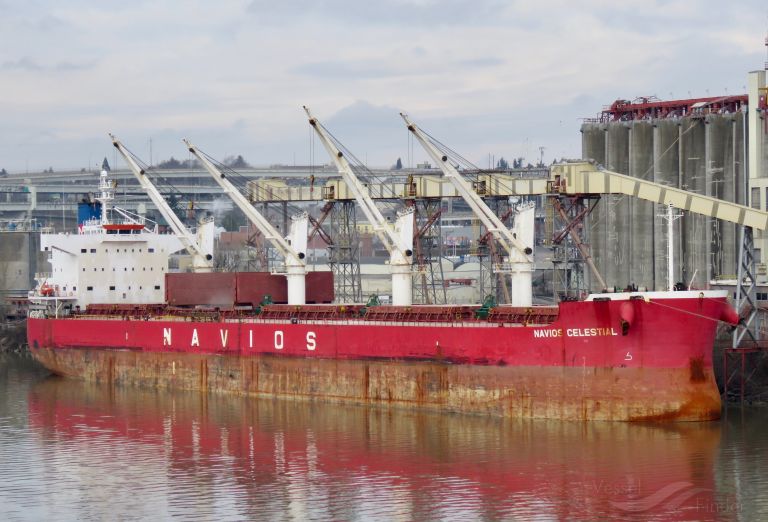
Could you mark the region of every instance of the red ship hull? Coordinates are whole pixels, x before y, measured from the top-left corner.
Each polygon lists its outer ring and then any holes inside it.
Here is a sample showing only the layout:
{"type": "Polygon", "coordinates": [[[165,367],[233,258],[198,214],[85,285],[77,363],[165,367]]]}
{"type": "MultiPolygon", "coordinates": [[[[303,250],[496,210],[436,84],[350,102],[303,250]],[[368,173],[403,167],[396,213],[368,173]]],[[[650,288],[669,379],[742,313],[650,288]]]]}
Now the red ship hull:
{"type": "Polygon", "coordinates": [[[543,326],[479,321],[446,322],[386,322],[366,320],[278,320],[245,318],[210,321],[192,320],[192,316],[130,318],[126,317],[28,319],[28,339],[33,355],[55,373],[91,380],[295,398],[355,402],[516,417],[598,420],[710,420],[719,418],[721,404],[712,368],[712,348],[718,321],[729,309],[724,296],[656,297],[561,303],[557,320],[543,326]]]}

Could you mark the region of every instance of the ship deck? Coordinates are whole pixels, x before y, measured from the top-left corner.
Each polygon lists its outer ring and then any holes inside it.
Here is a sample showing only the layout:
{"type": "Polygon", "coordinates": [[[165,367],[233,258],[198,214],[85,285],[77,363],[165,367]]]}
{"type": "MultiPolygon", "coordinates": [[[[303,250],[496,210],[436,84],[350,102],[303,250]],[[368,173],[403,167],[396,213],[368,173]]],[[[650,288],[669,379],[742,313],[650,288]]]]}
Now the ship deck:
{"type": "Polygon", "coordinates": [[[245,322],[279,324],[369,324],[416,326],[447,326],[488,327],[545,325],[553,323],[559,316],[559,307],[542,306],[522,307],[501,306],[486,308],[481,306],[459,305],[370,306],[358,305],[266,305],[258,309],[246,308],[183,308],[158,305],[133,306],[109,305],[92,305],[84,312],[73,313],[70,318],[79,319],[220,322],[245,322]]]}

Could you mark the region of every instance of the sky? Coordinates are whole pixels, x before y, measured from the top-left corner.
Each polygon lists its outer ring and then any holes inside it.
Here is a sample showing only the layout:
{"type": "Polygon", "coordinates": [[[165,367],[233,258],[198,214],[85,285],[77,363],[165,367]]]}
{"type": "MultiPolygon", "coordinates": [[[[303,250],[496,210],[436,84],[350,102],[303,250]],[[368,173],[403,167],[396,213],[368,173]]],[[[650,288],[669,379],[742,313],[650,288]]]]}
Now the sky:
{"type": "Polygon", "coordinates": [[[301,105],[309,105],[316,116],[349,150],[371,167],[390,167],[400,157],[406,167],[427,159],[417,142],[412,142],[398,113],[404,111],[425,130],[482,168],[500,157],[538,160],[542,146],[544,160],[581,157],[581,118],[592,117],[612,101],[650,95],[670,99],[746,93],[747,72],[765,67],[768,6],[764,0],[536,0],[315,0],[130,0],[0,0],[0,167],[12,172],[38,172],[51,167],[58,171],[94,167],[105,157],[120,167],[107,133],[114,133],[145,162],[188,157],[180,138],[186,137],[211,156],[221,159],[240,154],[252,165],[328,163],[324,150],[313,138],[301,105]]]}

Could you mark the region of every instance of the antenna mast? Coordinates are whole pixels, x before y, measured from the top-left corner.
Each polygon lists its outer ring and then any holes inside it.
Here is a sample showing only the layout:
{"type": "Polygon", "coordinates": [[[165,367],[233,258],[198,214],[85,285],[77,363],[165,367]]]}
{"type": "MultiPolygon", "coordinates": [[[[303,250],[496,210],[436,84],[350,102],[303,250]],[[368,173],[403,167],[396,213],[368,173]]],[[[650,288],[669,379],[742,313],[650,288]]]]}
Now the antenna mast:
{"type": "Polygon", "coordinates": [[[675,209],[672,204],[668,204],[666,213],[656,215],[667,221],[667,257],[668,267],[667,271],[668,281],[667,289],[670,291],[674,291],[674,221],[675,221],[684,215],[681,213],[674,214],[675,209]]]}

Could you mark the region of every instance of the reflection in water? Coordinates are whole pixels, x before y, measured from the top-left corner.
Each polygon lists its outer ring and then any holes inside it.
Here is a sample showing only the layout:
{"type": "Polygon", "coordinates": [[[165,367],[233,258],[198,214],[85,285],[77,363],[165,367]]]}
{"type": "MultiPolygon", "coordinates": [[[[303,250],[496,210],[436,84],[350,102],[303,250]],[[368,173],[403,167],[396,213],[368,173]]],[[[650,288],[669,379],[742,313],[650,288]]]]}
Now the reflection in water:
{"type": "Polygon", "coordinates": [[[52,378],[33,383],[33,377],[1,377],[3,390],[17,402],[0,403],[0,457],[6,470],[0,478],[0,515],[22,518],[142,518],[173,517],[212,519],[458,519],[587,519],[617,517],[641,520],[706,520],[753,519],[765,516],[768,493],[761,465],[768,453],[763,420],[730,416],[722,423],[693,423],[664,426],[642,426],[620,423],[507,420],[373,409],[313,403],[248,399],[222,395],[101,386],[52,378]]]}

